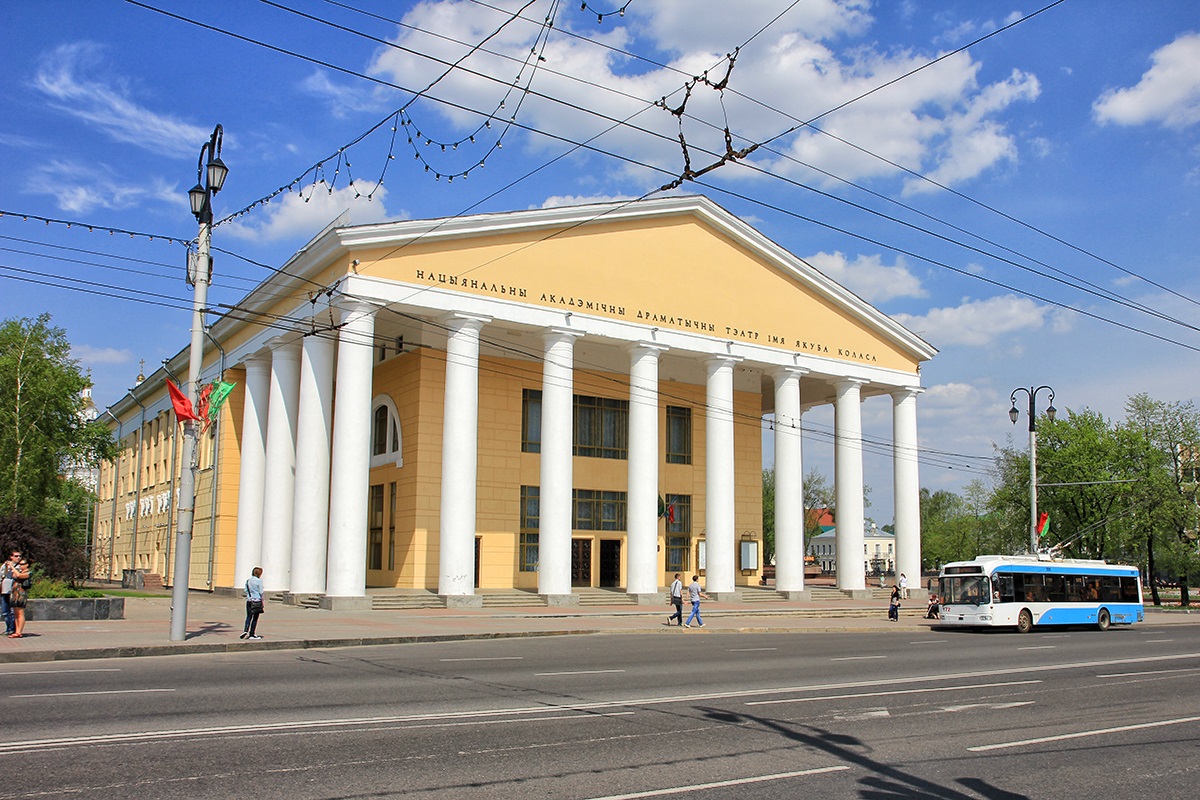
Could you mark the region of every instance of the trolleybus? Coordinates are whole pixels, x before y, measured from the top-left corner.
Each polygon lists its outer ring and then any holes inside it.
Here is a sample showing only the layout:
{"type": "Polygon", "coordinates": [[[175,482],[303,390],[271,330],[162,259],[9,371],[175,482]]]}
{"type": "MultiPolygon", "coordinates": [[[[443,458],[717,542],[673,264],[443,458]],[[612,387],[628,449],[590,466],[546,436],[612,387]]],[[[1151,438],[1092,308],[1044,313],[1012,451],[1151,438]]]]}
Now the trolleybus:
{"type": "Polygon", "coordinates": [[[1007,556],[985,555],[972,560],[947,564],[942,568],[939,579],[941,625],[957,627],[1014,627],[1025,634],[1038,625],[1093,625],[1106,631],[1112,624],[1130,624],[1145,620],[1139,573],[1136,567],[1108,563],[1099,560],[1051,559],[1044,556],[1007,556]]]}

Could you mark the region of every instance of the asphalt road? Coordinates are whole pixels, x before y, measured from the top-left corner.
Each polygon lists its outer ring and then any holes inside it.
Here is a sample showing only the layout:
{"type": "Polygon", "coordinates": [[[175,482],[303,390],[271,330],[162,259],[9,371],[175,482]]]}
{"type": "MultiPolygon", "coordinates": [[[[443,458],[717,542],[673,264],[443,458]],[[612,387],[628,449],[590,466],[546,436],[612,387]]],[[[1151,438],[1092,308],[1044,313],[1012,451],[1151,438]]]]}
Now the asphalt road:
{"type": "Polygon", "coordinates": [[[1200,767],[1200,625],[1142,626],[1100,632],[1089,630],[1039,631],[1029,635],[951,631],[784,635],[662,631],[655,635],[599,635],[388,646],[319,651],[279,651],[1,666],[0,796],[8,798],[482,798],[798,798],[1172,798],[1192,795],[1200,767]]]}

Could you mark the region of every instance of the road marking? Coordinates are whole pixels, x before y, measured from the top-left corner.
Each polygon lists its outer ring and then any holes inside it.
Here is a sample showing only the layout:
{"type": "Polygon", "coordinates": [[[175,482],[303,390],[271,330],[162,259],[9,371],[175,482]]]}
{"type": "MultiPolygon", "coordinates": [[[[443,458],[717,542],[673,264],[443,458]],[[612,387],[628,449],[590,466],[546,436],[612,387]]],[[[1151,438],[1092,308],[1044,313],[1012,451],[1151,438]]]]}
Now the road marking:
{"type": "Polygon", "coordinates": [[[623,669],[604,669],[602,670],[563,671],[559,672],[535,673],[533,675],[539,677],[546,676],[559,676],[582,675],[600,674],[621,673],[627,672],[623,669]]]}
{"type": "Polygon", "coordinates": [[[176,692],[175,688],[150,688],[148,689],[112,690],[98,691],[64,692],[32,694],[24,694],[10,695],[9,698],[27,698],[50,697],[79,696],[102,695],[110,695],[132,693],[157,692],[176,692]]]}
{"type": "Polygon", "coordinates": [[[936,644],[945,643],[950,640],[922,640],[910,642],[910,644],[936,644]]]}
{"type": "Polygon", "coordinates": [[[827,695],[799,698],[790,698],[747,702],[743,705],[753,706],[807,702],[842,699],[853,699],[867,697],[889,696],[907,694],[917,694],[980,689],[1037,684],[1043,682],[1039,680],[1022,680],[1022,681],[956,686],[921,688],[837,695],[827,695]]]}
{"type": "Polygon", "coordinates": [[[1124,732],[1191,723],[1200,721],[1200,717],[1188,717],[1161,721],[1085,731],[1074,733],[972,747],[966,748],[971,752],[983,752],[1000,749],[1038,744],[1124,732]]]}
{"type": "Polygon", "coordinates": [[[758,776],[708,783],[674,787],[647,791],[591,798],[588,800],[637,800],[637,798],[644,798],[686,793],[710,789],[721,788],[799,777],[829,773],[848,770],[849,766],[839,765],[799,771],[758,776]]]}
{"type": "Polygon", "coordinates": [[[831,661],[839,662],[840,661],[850,661],[867,660],[884,659],[888,657],[885,655],[873,655],[871,656],[841,657],[831,659],[831,661]]]}
{"type": "Polygon", "coordinates": [[[775,651],[779,648],[771,647],[764,647],[760,648],[741,648],[729,649],[728,652],[758,652],[775,651]]]}
{"type": "MultiPolygon", "coordinates": [[[[548,712],[579,711],[626,707],[643,707],[805,692],[816,693],[879,686],[879,680],[868,680],[761,688],[662,696],[639,697],[571,704],[555,708],[543,706],[482,709],[406,716],[355,718],[332,720],[325,717],[284,723],[267,723],[216,727],[150,731],[136,733],[0,742],[0,754],[95,744],[124,743],[159,739],[276,732],[288,730],[336,728],[426,720],[489,716],[544,714],[548,712]]],[[[988,677],[1099,668],[1108,666],[1158,663],[1169,661],[1200,659],[1200,652],[1130,657],[1049,664],[1033,664],[965,672],[889,677],[888,682],[895,685],[984,678],[988,677]]]]}
{"type": "Polygon", "coordinates": [[[13,677],[26,675],[43,674],[65,674],[80,673],[103,672],[117,672],[122,671],[118,668],[88,668],[86,669],[65,669],[43,670],[32,670],[16,672],[6,672],[0,673],[0,677],[13,677]]]}
{"type": "Polygon", "coordinates": [[[515,656],[509,657],[474,657],[452,658],[443,658],[438,660],[441,662],[466,662],[483,661],[481,662],[492,661],[521,660],[525,657],[515,656]]]}
{"type": "Polygon", "coordinates": [[[1023,651],[1034,650],[1055,649],[1056,645],[1040,645],[1036,646],[1026,646],[1020,647],[1017,649],[1023,651]]]}
{"type": "Polygon", "coordinates": [[[967,704],[951,706],[944,706],[933,713],[954,713],[981,708],[993,710],[1005,710],[1035,704],[1035,701],[1016,701],[1004,703],[983,703],[967,704]]]}
{"type": "Polygon", "coordinates": [[[1103,674],[1097,674],[1097,678],[1136,677],[1141,676],[1180,673],[1187,673],[1200,671],[1200,668],[1182,668],[1176,669],[1151,671],[1119,673],[1103,674]]]}
{"type": "Polygon", "coordinates": [[[884,708],[882,709],[873,709],[861,712],[841,714],[836,714],[832,717],[837,721],[850,722],[863,721],[875,719],[890,718],[890,713],[888,709],[884,708]]]}
{"type": "Polygon", "coordinates": [[[1169,643],[1175,640],[1172,639],[1156,639],[1152,640],[1147,640],[1146,643],[1169,643]]]}

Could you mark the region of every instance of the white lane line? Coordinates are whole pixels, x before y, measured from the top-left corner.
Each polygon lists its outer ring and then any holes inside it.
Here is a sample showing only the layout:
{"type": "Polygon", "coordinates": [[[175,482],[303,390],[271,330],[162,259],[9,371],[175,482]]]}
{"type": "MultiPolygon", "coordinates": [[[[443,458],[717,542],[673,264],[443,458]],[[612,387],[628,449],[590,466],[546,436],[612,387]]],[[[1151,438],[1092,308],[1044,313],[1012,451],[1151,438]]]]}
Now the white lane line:
{"type": "Polygon", "coordinates": [[[1133,672],[1102,674],[1098,674],[1096,678],[1117,678],[1180,673],[1188,673],[1200,671],[1200,668],[1182,668],[1178,669],[1161,670],[1153,671],[1133,672]]]}
{"type": "Polygon", "coordinates": [[[548,676],[559,676],[582,675],[622,673],[627,671],[623,669],[604,669],[600,670],[563,671],[559,672],[535,673],[533,675],[539,677],[548,676]]]}
{"type": "Polygon", "coordinates": [[[966,748],[971,752],[980,752],[1081,738],[1189,723],[1200,722],[1200,717],[1187,717],[1160,721],[1085,731],[1074,733],[972,747],[966,748]]]}
{"type": "Polygon", "coordinates": [[[443,658],[438,660],[441,662],[473,662],[478,661],[482,662],[491,661],[521,660],[525,657],[515,656],[509,657],[474,657],[452,658],[443,658]]]}
{"type": "Polygon", "coordinates": [[[995,683],[896,690],[836,695],[827,695],[799,698],[790,698],[747,702],[743,705],[754,706],[822,701],[826,700],[849,699],[868,697],[889,696],[907,694],[917,694],[978,689],[1037,684],[1043,682],[1039,680],[1024,680],[1019,681],[995,683]]]}
{"type": "Polygon", "coordinates": [[[1023,651],[1034,650],[1055,649],[1056,645],[1040,645],[1036,646],[1027,646],[1019,647],[1018,650],[1023,651]]]}
{"type": "Polygon", "coordinates": [[[884,659],[888,657],[885,655],[873,655],[871,656],[841,657],[831,659],[831,661],[837,662],[844,661],[873,660],[878,659],[884,659]]]}
{"type": "Polygon", "coordinates": [[[774,647],[763,647],[759,648],[740,648],[728,649],[728,652],[758,652],[775,651],[778,649],[774,647]]]}
{"type": "Polygon", "coordinates": [[[5,677],[14,677],[26,675],[43,674],[64,674],[81,673],[104,672],[117,672],[122,671],[118,668],[89,668],[85,669],[65,669],[43,670],[32,670],[16,672],[8,672],[0,673],[0,678],[5,677]]]}
{"type": "Polygon", "coordinates": [[[114,690],[96,691],[64,692],[31,694],[23,694],[9,695],[10,698],[28,698],[51,697],[78,696],[109,695],[133,693],[158,692],[176,692],[175,688],[149,688],[145,689],[114,690]]]}
{"type": "Polygon", "coordinates": [[[635,800],[639,798],[643,798],[686,793],[710,789],[721,788],[835,772],[848,770],[849,766],[840,765],[799,771],[758,776],[708,783],[674,787],[647,791],[591,798],[588,800],[635,800]]]}
{"type": "Polygon", "coordinates": [[[929,644],[936,644],[945,643],[950,640],[920,640],[911,642],[910,644],[918,645],[929,644]]]}
{"type": "Polygon", "coordinates": [[[1156,639],[1152,640],[1146,640],[1146,643],[1169,643],[1175,641],[1172,639],[1156,639]]]}

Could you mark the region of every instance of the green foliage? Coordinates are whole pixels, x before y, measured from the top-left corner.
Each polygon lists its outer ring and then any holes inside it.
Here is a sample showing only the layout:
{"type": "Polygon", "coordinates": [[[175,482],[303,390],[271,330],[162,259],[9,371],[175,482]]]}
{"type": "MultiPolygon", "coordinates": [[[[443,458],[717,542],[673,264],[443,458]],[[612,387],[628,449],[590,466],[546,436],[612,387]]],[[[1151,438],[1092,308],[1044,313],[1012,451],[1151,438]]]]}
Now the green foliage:
{"type": "Polygon", "coordinates": [[[98,590],[74,588],[68,582],[57,579],[45,577],[35,577],[29,592],[29,598],[69,598],[92,597],[102,597],[106,594],[98,590]]]}
{"type": "Polygon", "coordinates": [[[43,576],[72,583],[83,576],[86,570],[86,564],[81,547],[74,546],[70,541],[53,534],[38,520],[19,514],[0,515],[0,560],[6,558],[14,550],[19,550],[29,562],[36,576],[43,576]]]}

